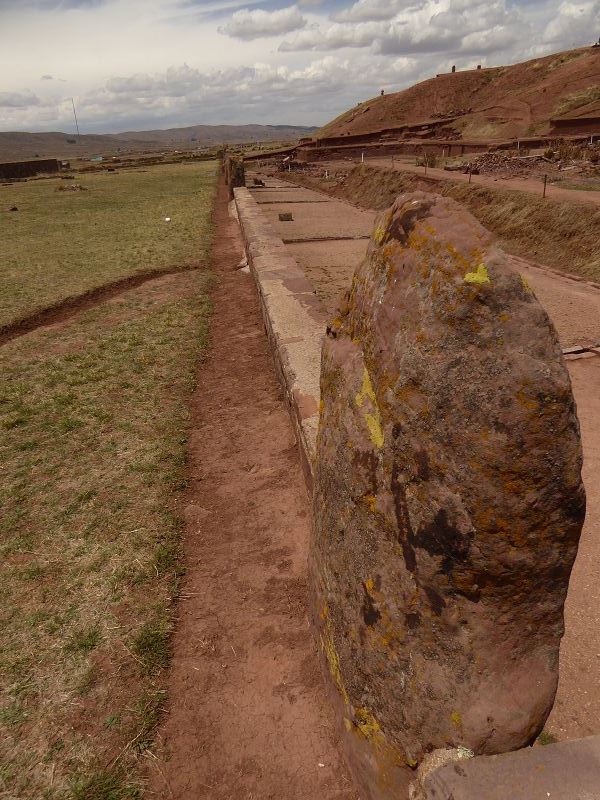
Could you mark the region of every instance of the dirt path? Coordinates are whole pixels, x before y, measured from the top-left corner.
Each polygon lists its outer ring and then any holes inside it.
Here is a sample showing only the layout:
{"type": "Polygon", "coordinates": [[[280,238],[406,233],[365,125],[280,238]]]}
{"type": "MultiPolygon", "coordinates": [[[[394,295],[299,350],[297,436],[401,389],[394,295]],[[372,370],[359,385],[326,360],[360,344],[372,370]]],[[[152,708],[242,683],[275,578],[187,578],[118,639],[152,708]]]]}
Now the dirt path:
{"type": "Polygon", "coordinates": [[[167,800],[313,800],[355,800],[356,796],[337,751],[316,652],[307,619],[306,562],[309,531],[309,506],[291,425],[284,406],[265,337],[252,278],[235,270],[243,252],[237,225],[227,214],[227,195],[221,185],[215,215],[216,233],[212,267],[219,281],[213,295],[212,349],[200,372],[200,382],[192,404],[193,428],[190,445],[190,488],[186,497],[185,574],[176,630],[167,710],[150,776],[149,796],[167,800]]]}
{"type": "MultiPolygon", "coordinates": [[[[471,175],[472,183],[494,188],[499,185],[511,189],[541,196],[543,189],[543,182],[541,178],[497,178],[487,175],[471,175]]],[[[600,204],[600,191],[592,191],[563,189],[548,182],[546,196],[552,199],[570,202],[586,202],[600,204]]],[[[411,172],[423,176],[425,167],[419,167],[415,165],[396,161],[392,165],[391,160],[369,159],[369,164],[388,169],[411,172]]],[[[440,180],[449,180],[469,183],[469,176],[459,172],[450,172],[436,168],[427,168],[427,177],[440,180]]]]}
{"type": "Polygon", "coordinates": [[[176,275],[198,269],[198,265],[188,265],[169,269],[152,269],[108,283],[102,286],[91,289],[82,294],[67,298],[24,318],[0,327],[0,346],[19,337],[41,328],[63,323],[76,316],[81,312],[117,297],[150,281],[160,280],[164,276],[176,275]]]}
{"type": "Polygon", "coordinates": [[[559,739],[571,739],[600,733],[600,483],[598,479],[600,469],[600,356],[578,358],[568,362],[581,428],[584,453],[583,477],[587,496],[587,514],[578,554],[571,577],[565,612],[565,635],[561,645],[559,685],[554,707],[545,729],[559,739]]]}

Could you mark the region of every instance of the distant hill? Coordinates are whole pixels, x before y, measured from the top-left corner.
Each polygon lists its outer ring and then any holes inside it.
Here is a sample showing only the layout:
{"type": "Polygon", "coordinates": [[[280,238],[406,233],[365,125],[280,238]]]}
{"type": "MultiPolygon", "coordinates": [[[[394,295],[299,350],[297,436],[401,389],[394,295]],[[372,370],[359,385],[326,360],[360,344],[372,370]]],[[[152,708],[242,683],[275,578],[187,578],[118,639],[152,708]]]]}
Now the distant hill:
{"type": "Polygon", "coordinates": [[[317,128],[285,125],[197,125],[188,127],[146,131],[135,131],[112,134],[84,134],[76,141],[75,135],[58,132],[31,133],[25,132],[0,132],[0,161],[53,157],[66,159],[101,154],[162,150],[167,149],[192,149],[197,147],[222,144],[238,144],[260,142],[294,141],[301,137],[313,134],[317,128]]]}
{"type": "Polygon", "coordinates": [[[600,117],[600,47],[588,47],[547,56],[514,65],[445,73],[417,84],[403,91],[376,97],[360,104],[318,130],[317,138],[368,134],[385,129],[420,123],[433,123],[434,129],[443,127],[464,139],[502,140],[550,133],[553,127],[551,120],[600,117]]]}

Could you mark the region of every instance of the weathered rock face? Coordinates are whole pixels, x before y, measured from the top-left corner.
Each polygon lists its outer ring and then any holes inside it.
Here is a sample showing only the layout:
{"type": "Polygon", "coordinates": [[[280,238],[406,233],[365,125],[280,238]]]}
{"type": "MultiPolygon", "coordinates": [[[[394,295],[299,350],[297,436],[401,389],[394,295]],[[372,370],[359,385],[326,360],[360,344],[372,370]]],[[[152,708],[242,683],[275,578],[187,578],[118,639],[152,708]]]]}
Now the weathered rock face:
{"type": "Polygon", "coordinates": [[[418,192],[400,197],[378,222],[366,259],[358,271],[338,317],[330,324],[323,350],[321,381],[322,405],[316,464],[311,569],[315,613],[326,663],[338,696],[348,740],[364,787],[371,797],[386,797],[403,787],[427,752],[440,748],[466,747],[477,753],[496,753],[526,745],[539,733],[554,701],[565,596],[585,513],[580,436],[571,386],[554,328],[524,279],[510,268],[489,234],[456,202],[418,192]]]}
{"type": "Polygon", "coordinates": [[[230,156],[226,156],[224,162],[225,180],[230,190],[231,196],[233,196],[233,189],[245,185],[245,170],[243,158],[241,156],[234,155],[230,156]]]}

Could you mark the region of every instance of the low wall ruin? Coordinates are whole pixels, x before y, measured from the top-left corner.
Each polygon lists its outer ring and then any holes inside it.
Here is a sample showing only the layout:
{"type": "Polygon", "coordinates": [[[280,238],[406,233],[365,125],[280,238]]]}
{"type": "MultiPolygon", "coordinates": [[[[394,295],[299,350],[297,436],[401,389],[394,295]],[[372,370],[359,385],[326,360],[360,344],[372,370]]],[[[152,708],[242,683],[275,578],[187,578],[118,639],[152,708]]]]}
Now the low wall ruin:
{"type": "Polygon", "coordinates": [[[242,156],[232,155],[226,155],[224,159],[223,165],[226,183],[229,188],[230,196],[232,199],[234,189],[245,186],[245,173],[244,160],[242,156]]]}
{"type": "Polygon", "coordinates": [[[44,173],[54,173],[58,172],[60,168],[60,162],[56,159],[47,159],[43,160],[33,160],[14,162],[0,163],[0,180],[6,180],[17,179],[29,177],[44,173]]]}

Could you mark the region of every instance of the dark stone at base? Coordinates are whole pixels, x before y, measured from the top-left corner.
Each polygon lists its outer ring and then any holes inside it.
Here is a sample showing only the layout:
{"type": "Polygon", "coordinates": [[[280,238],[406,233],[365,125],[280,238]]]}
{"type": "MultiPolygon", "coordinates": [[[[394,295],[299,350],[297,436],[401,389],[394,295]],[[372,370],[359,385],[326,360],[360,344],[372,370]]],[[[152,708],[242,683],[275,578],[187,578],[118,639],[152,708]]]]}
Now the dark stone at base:
{"type": "Polygon", "coordinates": [[[501,755],[478,757],[453,763],[432,772],[423,781],[422,800],[539,800],[600,800],[600,735],[541,747],[539,746],[501,755]]]}

